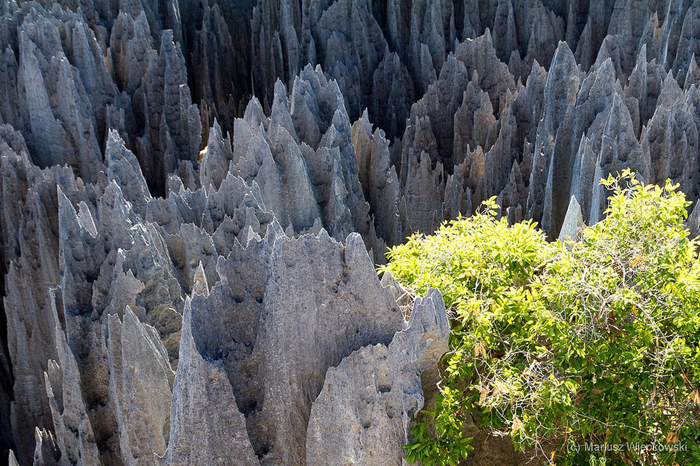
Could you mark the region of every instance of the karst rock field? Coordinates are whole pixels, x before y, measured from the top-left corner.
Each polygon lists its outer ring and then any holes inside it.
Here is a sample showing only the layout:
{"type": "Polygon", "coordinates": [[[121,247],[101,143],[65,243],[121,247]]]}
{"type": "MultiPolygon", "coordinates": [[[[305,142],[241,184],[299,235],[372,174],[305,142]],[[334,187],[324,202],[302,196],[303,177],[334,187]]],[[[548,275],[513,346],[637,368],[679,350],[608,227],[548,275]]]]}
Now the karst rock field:
{"type": "MultiPolygon", "coordinates": [[[[435,392],[437,366],[448,345],[450,326],[442,297],[436,289],[406,305],[394,278],[375,272],[387,250],[415,232],[431,233],[445,220],[472,214],[482,201],[495,196],[509,222],[534,219],[551,239],[559,236],[573,197],[586,225],[602,219],[607,199],[599,180],[629,167],[647,184],[672,179],[693,203],[700,198],[700,0],[657,0],[2,0],[0,4],[0,437],[0,463],[15,465],[385,466],[406,464],[403,451],[416,415],[435,392]]],[[[509,442],[498,439],[480,446],[464,464],[490,466],[522,464],[509,442]]],[[[691,208],[688,226],[694,235],[700,231],[700,209],[691,208]]]]}

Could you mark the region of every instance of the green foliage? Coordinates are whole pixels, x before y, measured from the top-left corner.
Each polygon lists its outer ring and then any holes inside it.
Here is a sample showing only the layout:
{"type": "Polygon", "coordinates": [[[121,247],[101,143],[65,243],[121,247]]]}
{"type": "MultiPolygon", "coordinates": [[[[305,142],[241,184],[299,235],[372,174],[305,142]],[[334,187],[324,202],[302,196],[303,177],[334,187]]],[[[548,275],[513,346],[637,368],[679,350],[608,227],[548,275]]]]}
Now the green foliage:
{"type": "Polygon", "coordinates": [[[700,266],[696,241],[689,239],[684,223],[688,201],[669,181],[663,188],[639,183],[628,170],[619,177],[601,181],[612,192],[605,220],[583,231],[581,242],[549,243],[531,221],[510,226],[498,217],[493,199],[475,216],[450,222],[432,236],[415,235],[388,253],[389,263],[384,267],[418,296],[432,286],[441,290],[451,313],[452,329],[449,353],[443,357],[443,378],[434,409],[423,412],[406,448],[409,461],[419,460],[424,464],[453,465],[466,456],[469,439],[464,439],[463,424],[469,415],[479,418],[487,428],[510,435],[516,447],[540,457],[542,462],[560,465],[603,464],[607,466],[629,464],[700,465],[700,266]]]}
{"type": "Polygon", "coordinates": [[[471,445],[472,438],[466,438],[462,436],[463,413],[460,404],[460,392],[447,386],[436,397],[436,407],[430,411],[424,410],[421,414],[429,417],[433,422],[418,423],[412,431],[415,440],[405,447],[406,451],[406,460],[410,462],[421,460],[423,466],[456,466],[462,458],[466,459],[469,451],[474,450],[471,445]]]}

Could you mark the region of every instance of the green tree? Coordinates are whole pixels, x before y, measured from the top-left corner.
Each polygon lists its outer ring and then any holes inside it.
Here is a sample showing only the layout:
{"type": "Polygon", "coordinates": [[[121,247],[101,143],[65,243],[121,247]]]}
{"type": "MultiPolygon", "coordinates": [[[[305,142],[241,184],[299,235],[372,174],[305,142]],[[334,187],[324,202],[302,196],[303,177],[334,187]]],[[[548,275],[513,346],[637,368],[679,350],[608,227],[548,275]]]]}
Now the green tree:
{"type": "Polygon", "coordinates": [[[464,438],[462,424],[468,414],[476,415],[488,429],[509,434],[517,448],[542,458],[540,462],[561,465],[603,464],[610,465],[700,465],[700,265],[697,240],[691,240],[684,224],[689,203],[670,181],[663,187],[642,184],[629,172],[601,181],[611,193],[605,219],[583,231],[580,242],[550,243],[530,220],[511,226],[499,218],[493,198],[475,216],[446,223],[432,236],[415,235],[388,252],[389,263],[383,267],[419,296],[430,286],[440,289],[451,312],[452,330],[449,353],[442,358],[443,378],[433,410],[423,412],[412,434],[414,440],[406,446],[408,460],[437,465],[455,465],[468,454],[470,440],[464,438]]]}

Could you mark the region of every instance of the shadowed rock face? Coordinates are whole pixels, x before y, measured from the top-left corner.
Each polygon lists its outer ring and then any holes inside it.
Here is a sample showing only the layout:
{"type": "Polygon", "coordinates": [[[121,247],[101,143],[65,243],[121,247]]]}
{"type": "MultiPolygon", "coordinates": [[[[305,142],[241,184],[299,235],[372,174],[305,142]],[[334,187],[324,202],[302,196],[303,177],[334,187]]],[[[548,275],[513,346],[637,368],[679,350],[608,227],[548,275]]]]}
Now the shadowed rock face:
{"type": "Polygon", "coordinates": [[[331,239],[323,230],[318,237],[306,236],[289,240],[274,223],[262,241],[252,240],[245,248],[237,245],[227,259],[221,259],[217,267],[220,279],[207,298],[195,297],[192,302],[193,337],[198,350],[203,357],[220,365],[230,381],[238,408],[244,414],[251,443],[262,464],[303,464],[306,430],[311,406],[321,390],[326,371],[352,352],[369,344],[388,343],[396,331],[401,330],[403,321],[401,313],[389,291],[380,286],[359,235],[353,234],[347,238],[345,247],[331,239]]]}
{"type": "MultiPolygon", "coordinates": [[[[432,232],[443,221],[472,213],[484,199],[496,196],[510,222],[532,217],[552,237],[572,237],[581,226],[602,219],[606,195],[597,180],[630,166],[646,183],[673,179],[694,203],[700,196],[700,40],[700,6],[691,1],[542,1],[273,0],[247,1],[136,0],[117,2],[58,0],[31,2],[8,0],[0,6],[0,457],[19,464],[207,464],[241,458],[240,464],[398,464],[411,415],[423,404],[417,374],[436,362],[444,346],[444,311],[436,294],[419,303],[407,329],[390,292],[380,286],[371,264],[411,232],[432,232]]],[[[691,206],[690,231],[700,233],[700,210],[691,206]]],[[[473,465],[509,455],[473,455],[473,465]]]]}
{"type": "Polygon", "coordinates": [[[342,464],[344,460],[357,464],[402,464],[402,448],[407,442],[406,434],[410,418],[423,403],[423,396],[419,374],[430,368],[446,352],[449,326],[441,296],[436,290],[430,289],[425,298],[418,298],[413,308],[407,329],[395,334],[389,345],[380,344],[366,346],[347,357],[336,367],[329,369],[321,392],[312,406],[306,443],[306,465],[342,464]]]}

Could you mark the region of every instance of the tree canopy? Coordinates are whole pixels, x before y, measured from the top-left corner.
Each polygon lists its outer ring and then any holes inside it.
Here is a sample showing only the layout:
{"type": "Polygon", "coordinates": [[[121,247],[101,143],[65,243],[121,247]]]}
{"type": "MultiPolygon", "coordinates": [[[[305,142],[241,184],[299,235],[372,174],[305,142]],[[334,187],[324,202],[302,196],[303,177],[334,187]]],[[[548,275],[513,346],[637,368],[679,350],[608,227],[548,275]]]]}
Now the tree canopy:
{"type": "Polygon", "coordinates": [[[455,465],[472,449],[462,427],[468,415],[479,419],[486,429],[509,435],[517,448],[540,457],[538,464],[575,465],[589,464],[700,465],[700,265],[697,240],[691,239],[684,225],[689,203],[670,181],[662,187],[644,184],[628,171],[601,182],[611,192],[604,220],[583,230],[577,242],[550,242],[531,220],[512,225],[500,218],[494,199],[488,200],[474,216],[447,222],[432,236],[417,234],[388,252],[388,263],[379,271],[389,271],[417,296],[434,287],[441,291],[451,314],[452,330],[449,352],[442,358],[442,379],[434,408],[422,412],[406,450],[408,461],[420,460],[423,465],[455,465]]]}

